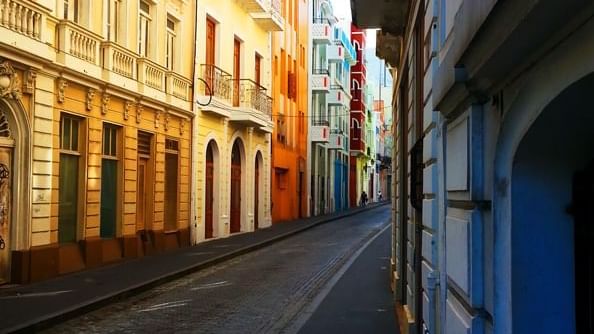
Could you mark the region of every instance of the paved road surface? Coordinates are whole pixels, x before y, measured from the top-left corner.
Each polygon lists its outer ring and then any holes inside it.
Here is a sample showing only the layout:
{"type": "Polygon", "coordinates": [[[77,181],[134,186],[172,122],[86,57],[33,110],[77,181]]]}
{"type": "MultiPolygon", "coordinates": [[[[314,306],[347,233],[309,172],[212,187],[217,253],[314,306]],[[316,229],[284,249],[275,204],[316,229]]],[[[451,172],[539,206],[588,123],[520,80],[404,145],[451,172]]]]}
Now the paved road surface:
{"type": "MultiPolygon", "coordinates": [[[[164,332],[187,333],[279,333],[296,331],[294,324],[303,322],[305,311],[327,284],[354,254],[389,222],[390,208],[384,206],[314,228],[268,247],[174,281],[126,300],[116,303],[48,329],[47,333],[133,333],[144,332],[159,333],[164,332]]],[[[228,243],[219,247],[229,247],[228,243]]]]}

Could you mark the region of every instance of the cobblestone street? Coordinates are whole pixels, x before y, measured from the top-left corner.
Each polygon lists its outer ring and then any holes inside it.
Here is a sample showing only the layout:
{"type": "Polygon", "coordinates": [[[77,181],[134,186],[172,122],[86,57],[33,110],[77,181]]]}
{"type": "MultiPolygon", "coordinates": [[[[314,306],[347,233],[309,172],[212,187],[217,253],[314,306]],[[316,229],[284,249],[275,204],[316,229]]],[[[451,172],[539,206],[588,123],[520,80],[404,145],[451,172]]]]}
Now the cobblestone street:
{"type": "Polygon", "coordinates": [[[154,289],[71,320],[47,330],[48,333],[59,333],[140,332],[144,330],[154,332],[199,333],[267,333],[292,332],[299,329],[292,324],[303,322],[303,312],[316,297],[325,285],[357,251],[389,222],[389,207],[381,207],[363,213],[322,225],[258,251],[253,252],[166,284],[154,289]]]}

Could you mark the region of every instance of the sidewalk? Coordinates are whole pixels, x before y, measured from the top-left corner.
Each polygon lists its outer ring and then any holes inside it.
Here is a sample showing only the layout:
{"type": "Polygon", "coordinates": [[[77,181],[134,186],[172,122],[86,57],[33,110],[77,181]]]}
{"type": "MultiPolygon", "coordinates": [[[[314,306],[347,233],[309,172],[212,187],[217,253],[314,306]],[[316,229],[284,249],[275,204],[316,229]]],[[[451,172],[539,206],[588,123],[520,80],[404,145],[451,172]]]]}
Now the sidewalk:
{"type": "Polygon", "coordinates": [[[17,331],[30,332],[101,307],[114,301],[149,289],[166,282],[214,265],[221,262],[258,249],[318,225],[362,212],[389,203],[383,202],[332,214],[277,224],[265,229],[201,243],[195,246],[127,261],[63,276],[33,284],[4,289],[0,289],[0,333],[17,331]]]}
{"type": "Polygon", "coordinates": [[[339,333],[343,334],[368,333],[399,333],[392,294],[389,283],[389,279],[391,236],[391,230],[389,226],[370,242],[343,274],[318,306],[299,332],[301,334],[339,333]]]}

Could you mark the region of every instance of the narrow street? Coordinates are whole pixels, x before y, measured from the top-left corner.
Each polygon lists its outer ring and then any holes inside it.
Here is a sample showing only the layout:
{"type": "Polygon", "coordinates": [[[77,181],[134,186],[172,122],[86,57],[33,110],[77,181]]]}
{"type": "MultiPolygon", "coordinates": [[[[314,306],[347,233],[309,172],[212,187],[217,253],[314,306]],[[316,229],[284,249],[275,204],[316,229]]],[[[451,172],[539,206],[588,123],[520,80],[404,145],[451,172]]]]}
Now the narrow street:
{"type": "MultiPolygon", "coordinates": [[[[340,286],[341,275],[349,272],[348,267],[370,241],[383,232],[376,240],[387,244],[380,250],[385,253],[382,257],[373,256],[373,265],[360,267],[382,270],[386,280],[386,286],[373,286],[379,291],[383,291],[389,296],[388,282],[389,252],[389,207],[383,206],[347,218],[324,224],[255,252],[247,254],[171,282],[133,297],[92,312],[48,329],[47,333],[143,332],[141,331],[188,333],[192,332],[209,333],[294,333],[303,328],[302,333],[317,332],[317,323],[307,323],[311,315],[315,322],[317,304],[324,305],[325,295],[331,296],[337,293],[333,286],[340,286]]],[[[394,313],[392,309],[378,308],[381,317],[392,319],[394,313]]],[[[349,305],[330,303],[330,309],[349,309],[349,305]]]]}

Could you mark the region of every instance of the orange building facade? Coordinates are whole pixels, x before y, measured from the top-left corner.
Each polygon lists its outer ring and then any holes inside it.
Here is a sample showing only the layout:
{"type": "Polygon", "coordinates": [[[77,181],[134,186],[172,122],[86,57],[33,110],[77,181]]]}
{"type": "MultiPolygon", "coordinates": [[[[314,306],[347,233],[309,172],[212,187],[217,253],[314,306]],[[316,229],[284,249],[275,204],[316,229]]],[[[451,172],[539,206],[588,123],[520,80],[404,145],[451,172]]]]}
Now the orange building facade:
{"type": "Polygon", "coordinates": [[[272,219],[273,223],[281,221],[300,218],[307,215],[307,204],[308,180],[306,175],[307,167],[306,159],[307,154],[308,76],[307,52],[308,48],[308,11],[307,2],[298,0],[282,0],[282,14],[285,20],[285,30],[272,33],[272,84],[274,132],[272,136],[271,195],[272,219]]]}

